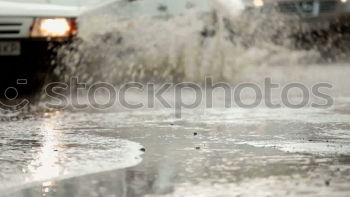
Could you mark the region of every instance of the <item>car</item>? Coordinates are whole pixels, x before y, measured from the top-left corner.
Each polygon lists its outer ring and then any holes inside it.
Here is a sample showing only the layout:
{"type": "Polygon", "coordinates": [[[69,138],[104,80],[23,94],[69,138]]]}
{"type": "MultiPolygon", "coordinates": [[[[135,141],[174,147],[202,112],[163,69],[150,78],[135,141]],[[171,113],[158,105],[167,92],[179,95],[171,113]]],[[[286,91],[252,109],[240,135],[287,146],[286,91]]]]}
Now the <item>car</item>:
{"type": "Polygon", "coordinates": [[[0,62],[1,66],[0,89],[2,96],[13,98],[20,92],[24,94],[35,92],[34,89],[42,86],[49,72],[55,67],[54,58],[56,53],[55,49],[63,44],[71,41],[78,34],[78,17],[85,12],[89,11],[94,6],[100,3],[109,2],[101,0],[86,0],[82,1],[76,0],[14,0],[8,1],[0,0],[0,62]],[[12,90],[11,97],[9,91],[12,90]]]}
{"type": "Polygon", "coordinates": [[[275,11],[285,18],[289,24],[295,25],[296,24],[300,25],[300,30],[310,31],[317,30],[323,30],[332,28],[337,27],[342,27],[343,28],[349,26],[350,12],[350,0],[251,0],[250,3],[246,3],[247,7],[247,10],[264,10],[275,11]]]}
{"type": "Polygon", "coordinates": [[[317,51],[325,61],[336,60],[345,57],[350,51],[349,43],[350,43],[350,0],[244,0],[246,7],[244,13],[252,18],[262,21],[264,30],[259,31],[266,31],[266,28],[270,28],[271,39],[274,43],[286,45],[287,44],[296,49],[309,50],[317,51]]]}

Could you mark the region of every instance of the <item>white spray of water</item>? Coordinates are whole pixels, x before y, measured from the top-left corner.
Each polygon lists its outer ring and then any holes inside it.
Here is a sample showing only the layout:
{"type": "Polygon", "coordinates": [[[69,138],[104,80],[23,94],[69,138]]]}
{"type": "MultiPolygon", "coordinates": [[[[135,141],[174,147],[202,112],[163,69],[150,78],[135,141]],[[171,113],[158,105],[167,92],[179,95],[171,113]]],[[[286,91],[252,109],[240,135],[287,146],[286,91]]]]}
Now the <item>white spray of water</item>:
{"type": "Polygon", "coordinates": [[[211,4],[212,9],[207,11],[193,8],[185,11],[184,13],[172,16],[168,14],[156,17],[143,15],[127,19],[116,14],[122,8],[118,7],[102,14],[88,15],[81,18],[80,41],[62,50],[60,56],[63,60],[63,70],[57,70],[57,74],[64,77],[66,81],[71,75],[79,76],[82,81],[89,82],[100,80],[111,82],[118,84],[128,81],[155,82],[167,81],[176,82],[186,81],[201,82],[207,77],[230,82],[236,82],[240,80],[241,73],[246,69],[264,67],[298,65],[313,62],[318,59],[318,54],[313,51],[307,51],[294,50],[288,37],[289,29],[279,17],[268,16],[269,18],[262,17],[258,18],[242,13],[243,6],[240,1],[218,0],[211,4]]]}

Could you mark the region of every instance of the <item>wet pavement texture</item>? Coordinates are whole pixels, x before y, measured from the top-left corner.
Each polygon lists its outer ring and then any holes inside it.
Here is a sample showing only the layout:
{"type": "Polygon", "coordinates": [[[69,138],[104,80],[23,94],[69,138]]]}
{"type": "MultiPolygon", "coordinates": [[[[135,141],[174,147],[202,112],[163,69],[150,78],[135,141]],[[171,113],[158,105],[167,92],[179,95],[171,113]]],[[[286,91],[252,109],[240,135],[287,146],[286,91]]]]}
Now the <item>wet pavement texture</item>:
{"type": "MultiPolygon", "coordinates": [[[[303,82],[308,85],[328,81],[337,89],[335,97],[343,96],[344,102],[330,109],[305,108],[301,109],[270,109],[263,107],[251,109],[232,108],[196,109],[183,111],[182,119],[176,119],[173,109],[146,109],[134,111],[114,110],[103,112],[74,112],[70,111],[40,112],[13,118],[4,118],[0,123],[0,196],[9,197],[90,197],[185,196],[213,197],[252,196],[350,196],[350,108],[348,51],[340,47],[333,51],[328,47],[339,40],[338,35],[322,43],[323,53],[313,50],[295,50],[290,37],[290,25],[269,16],[256,18],[226,15],[227,11],[238,11],[229,1],[215,9],[218,14],[211,14],[206,6],[204,13],[199,10],[162,20],[158,17],[143,17],[144,13],[152,16],[157,13],[145,13],[153,10],[151,3],[139,11],[145,1],[133,5],[120,1],[122,5],[111,6],[111,10],[82,17],[79,29],[79,40],[58,52],[64,68],[56,73],[62,81],[69,81],[71,76],[77,76],[83,82],[103,81],[118,84],[131,81],[190,82],[203,82],[209,75],[216,81],[223,81],[235,84],[241,82],[254,82],[267,76],[282,84],[289,82],[303,82]],[[332,64],[328,66],[319,63],[332,61],[322,55],[331,50],[344,65],[332,64]],[[126,20],[115,15],[126,13],[134,19],[126,20]],[[281,44],[276,45],[270,37],[275,38],[277,31],[281,44]]],[[[170,12],[180,12],[186,1],[168,1],[180,5],[170,12]]],[[[139,99],[145,95],[134,95],[131,101],[139,99]]]]}
{"type": "Polygon", "coordinates": [[[3,196],[29,197],[34,196],[156,196],[322,196],[350,196],[350,114],[345,111],[340,112],[330,109],[269,109],[260,107],[255,109],[200,109],[184,112],[183,119],[175,119],[172,110],[146,110],[102,113],[74,112],[51,112],[21,120],[1,123],[1,188],[3,196]]]}

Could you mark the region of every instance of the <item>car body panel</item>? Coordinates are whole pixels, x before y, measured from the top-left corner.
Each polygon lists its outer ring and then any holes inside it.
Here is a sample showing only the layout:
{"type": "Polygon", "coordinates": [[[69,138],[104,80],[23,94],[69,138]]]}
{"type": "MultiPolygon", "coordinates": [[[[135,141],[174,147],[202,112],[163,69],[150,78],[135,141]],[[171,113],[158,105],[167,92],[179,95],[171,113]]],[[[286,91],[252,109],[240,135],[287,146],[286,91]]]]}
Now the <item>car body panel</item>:
{"type": "Polygon", "coordinates": [[[24,38],[29,37],[30,32],[29,31],[33,23],[33,18],[31,17],[14,17],[8,16],[4,17],[0,16],[0,39],[3,38],[24,38]]]}
{"type": "Polygon", "coordinates": [[[12,2],[6,1],[0,1],[0,9],[1,7],[0,17],[3,16],[7,16],[7,17],[11,16],[16,17],[75,17],[79,16],[82,12],[84,8],[77,6],[69,6],[55,5],[49,4],[27,3],[12,2]]]}

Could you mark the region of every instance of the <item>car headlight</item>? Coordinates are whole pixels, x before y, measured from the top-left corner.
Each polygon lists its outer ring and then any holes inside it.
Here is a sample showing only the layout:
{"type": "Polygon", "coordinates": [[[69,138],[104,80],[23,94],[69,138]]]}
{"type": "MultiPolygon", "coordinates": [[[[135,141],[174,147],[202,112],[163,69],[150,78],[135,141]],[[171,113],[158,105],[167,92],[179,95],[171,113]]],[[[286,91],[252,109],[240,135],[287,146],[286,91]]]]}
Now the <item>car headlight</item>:
{"type": "Polygon", "coordinates": [[[348,0],[340,0],[340,2],[345,3],[347,3],[348,0]]]}
{"type": "Polygon", "coordinates": [[[260,7],[264,6],[264,0],[253,0],[253,5],[256,7],[260,7]]]}
{"type": "Polygon", "coordinates": [[[61,18],[40,18],[35,20],[31,33],[31,37],[38,37],[53,38],[57,38],[74,36],[77,32],[77,28],[76,21],[75,19],[61,18]]]}

